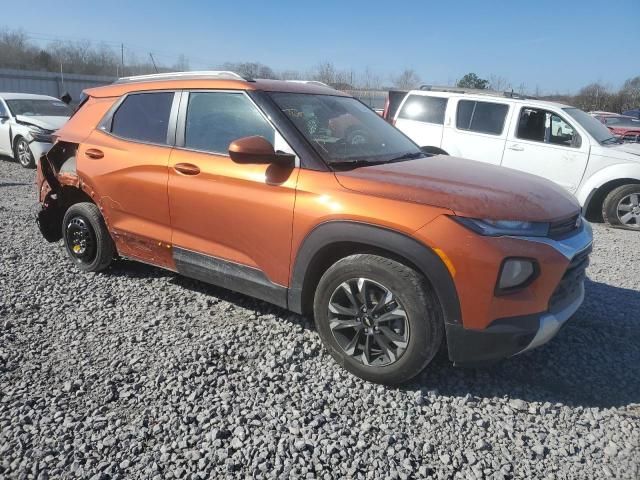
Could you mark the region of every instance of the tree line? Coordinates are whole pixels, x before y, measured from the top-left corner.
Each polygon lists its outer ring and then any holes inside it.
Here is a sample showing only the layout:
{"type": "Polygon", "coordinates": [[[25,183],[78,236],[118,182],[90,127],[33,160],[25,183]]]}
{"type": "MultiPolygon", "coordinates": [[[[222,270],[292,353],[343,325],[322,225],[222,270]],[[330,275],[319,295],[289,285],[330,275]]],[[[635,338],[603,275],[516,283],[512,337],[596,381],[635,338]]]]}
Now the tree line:
{"type": "MultiPolygon", "coordinates": [[[[40,46],[30,40],[24,32],[12,30],[0,30],[0,68],[86,74],[116,77],[153,73],[190,70],[188,57],[181,55],[169,65],[159,63],[151,53],[141,58],[129,49],[117,48],[104,43],[94,44],[89,41],[53,41],[45,46],[40,46]]],[[[258,62],[227,62],[220,65],[210,65],[211,69],[232,70],[246,77],[291,80],[316,80],[343,90],[385,90],[392,88],[408,90],[419,87],[423,82],[415,70],[408,67],[398,74],[385,77],[368,68],[358,72],[352,69],[339,69],[330,61],[317,64],[308,71],[290,70],[277,70],[258,62]]],[[[532,92],[524,83],[514,86],[500,75],[491,75],[487,78],[482,78],[471,71],[455,82],[458,87],[507,91],[555,100],[574,105],[586,111],[593,110],[620,111],[638,107],[640,103],[640,76],[628,79],[618,91],[600,83],[592,83],[582,88],[574,95],[549,94],[543,95],[537,86],[532,92]]]]}

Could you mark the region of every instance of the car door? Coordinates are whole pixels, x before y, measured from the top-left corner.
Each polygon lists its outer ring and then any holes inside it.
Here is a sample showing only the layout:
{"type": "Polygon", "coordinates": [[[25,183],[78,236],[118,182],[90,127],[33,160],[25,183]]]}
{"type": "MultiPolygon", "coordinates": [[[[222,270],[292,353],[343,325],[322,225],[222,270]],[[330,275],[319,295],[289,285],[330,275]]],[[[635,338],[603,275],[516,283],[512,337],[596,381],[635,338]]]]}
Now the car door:
{"type": "Polygon", "coordinates": [[[79,147],[77,154],[77,171],[100,206],[114,238],[119,254],[163,267],[174,268],[169,248],[171,237],[171,230],[167,192],[169,154],[175,139],[175,119],[177,115],[178,99],[173,91],[130,93],[117,102],[101,123],[79,147]]]}
{"type": "Polygon", "coordinates": [[[273,143],[275,149],[288,153],[294,153],[279,133],[244,91],[193,91],[184,93],[181,102],[177,143],[170,159],[168,192],[172,226],[172,241],[176,263],[179,272],[277,303],[282,304],[288,283],[293,214],[298,167],[285,167],[261,164],[236,164],[228,155],[229,143],[240,138],[258,135],[273,143]]]}
{"type": "Polygon", "coordinates": [[[414,94],[410,94],[401,106],[396,118],[395,126],[399,129],[421,147],[433,147],[440,148],[442,141],[444,120],[447,103],[447,98],[414,94]]]}
{"type": "Polygon", "coordinates": [[[511,127],[502,162],[503,166],[520,170],[540,176],[553,181],[573,193],[577,190],[587,165],[589,154],[589,144],[587,138],[582,138],[573,125],[558,113],[541,108],[522,105],[516,115],[516,120],[511,127]]]}
{"type": "Polygon", "coordinates": [[[7,155],[13,155],[12,149],[10,119],[10,115],[9,111],[4,102],[4,100],[0,99],[0,153],[7,155]]]}
{"type": "Polygon", "coordinates": [[[486,101],[460,98],[456,99],[452,98],[450,102],[458,102],[449,108],[450,112],[455,112],[455,119],[447,118],[442,143],[442,149],[452,155],[493,164],[500,165],[507,135],[505,125],[509,123],[510,109],[510,103],[498,101],[486,101]]]}

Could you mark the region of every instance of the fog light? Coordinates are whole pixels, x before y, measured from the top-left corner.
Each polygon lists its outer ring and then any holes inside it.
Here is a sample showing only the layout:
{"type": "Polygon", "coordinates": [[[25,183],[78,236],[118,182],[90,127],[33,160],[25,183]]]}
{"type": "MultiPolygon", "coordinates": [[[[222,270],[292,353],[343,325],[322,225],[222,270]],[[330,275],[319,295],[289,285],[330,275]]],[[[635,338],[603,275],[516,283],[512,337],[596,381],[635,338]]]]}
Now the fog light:
{"type": "Polygon", "coordinates": [[[503,291],[526,286],[535,278],[537,271],[537,265],[534,261],[527,259],[516,259],[512,258],[504,261],[498,283],[498,290],[503,291]]]}

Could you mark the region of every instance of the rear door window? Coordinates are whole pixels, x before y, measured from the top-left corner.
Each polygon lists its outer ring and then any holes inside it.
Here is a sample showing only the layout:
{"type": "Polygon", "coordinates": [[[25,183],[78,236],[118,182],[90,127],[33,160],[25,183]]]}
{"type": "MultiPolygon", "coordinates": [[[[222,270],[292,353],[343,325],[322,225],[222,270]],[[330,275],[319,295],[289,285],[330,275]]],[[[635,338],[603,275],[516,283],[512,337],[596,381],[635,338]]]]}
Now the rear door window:
{"type": "Polygon", "coordinates": [[[216,92],[190,92],[186,116],[185,140],[184,144],[185,148],[227,155],[230,143],[240,138],[250,136],[262,136],[273,144],[275,139],[275,130],[268,122],[253,103],[242,93],[216,92]]]}
{"type": "Polygon", "coordinates": [[[398,118],[418,121],[443,125],[447,102],[447,98],[417,95],[410,95],[404,104],[398,116],[398,118]]]}
{"type": "Polygon", "coordinates": [[[147,143],[166,144],[171,109],[174,96],[173,92],[129,94],[124,100],[113,115],[110,132],[119,137],[147,143]]]}
{"type": "Polygon", "coordinates": [[[469,100],[460,100],[457,107],[456,122],[457,129],[489,134],[498,135],[502,134],[507,113],[508,113],[509,106],[505,104],[479,101],[469,100]]]}

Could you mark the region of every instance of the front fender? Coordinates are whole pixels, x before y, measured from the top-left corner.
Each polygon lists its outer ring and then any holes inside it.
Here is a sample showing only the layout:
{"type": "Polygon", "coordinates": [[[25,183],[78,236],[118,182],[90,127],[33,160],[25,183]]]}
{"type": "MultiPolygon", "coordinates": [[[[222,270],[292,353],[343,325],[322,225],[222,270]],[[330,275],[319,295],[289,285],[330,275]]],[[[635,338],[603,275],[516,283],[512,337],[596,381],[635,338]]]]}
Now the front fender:
{"type": "Polygon", "coordinates": [[[440,301],[443,310],[445,323],[461,323],[460,307],[455,285],[447,268],[437,254],[424,244],[404,234],[379,226],[353,221],[330,221],[316,226],[306,237],[296,255],[288,296],[288,309],[301,314],[303,310],[303,296],[307,275],[316,258],[325,249],[343,242],[351,242],[387,250],[407,260],[417,267],[429,281],[440,301]]]}
{"type": "Polygon", "coordinates": [[[640,181],[640,163],[622,163],[608,166],[598,171],[592,175],[580,186],[575,195],[581,205],[585,207],[590,199],[593,195],[594,191],[611,181],[623,179],[630,179],[640,181]]]}

